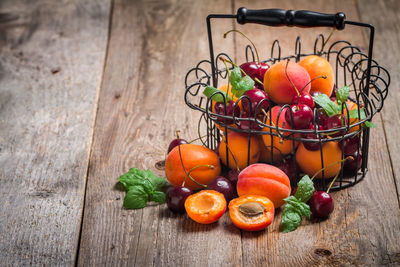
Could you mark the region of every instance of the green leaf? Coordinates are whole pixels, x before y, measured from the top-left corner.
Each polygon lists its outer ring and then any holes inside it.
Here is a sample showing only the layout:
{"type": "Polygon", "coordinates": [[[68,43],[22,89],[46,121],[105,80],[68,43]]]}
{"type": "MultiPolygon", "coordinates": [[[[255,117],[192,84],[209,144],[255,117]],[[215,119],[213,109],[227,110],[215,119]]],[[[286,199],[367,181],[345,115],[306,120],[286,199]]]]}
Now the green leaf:
{"type": "Polygon", "coordinates": [[[239,67],[235,67],[230,73],[229,80],[229,84],[230,82],[232,86],[236,87],[237,86],[237,82],[238,84],[242,78],[242,76],[241,71],[239,67]]]}
{"type": "Polygon", "coordinates": [[[296,190],[295,196],[296,198],[303,202],[307,202],[311,197],[313,193],[315,190],[314,185],[312,181],[308,175],[306,175],[302,177],[302,179],[298,182],[297,187],[297,192],[296,190]]]}
{"type": "Polygon", "coordinates": [[[214,101],[222,103],[224,102],[224,97],[226,102],[227,102],[233,99],[225,92],[221,90],[215,88],[211,86],[207,86],[203,92],[203,94],[208,98],[212,97],[210,98],[214,101]],[[220,92],[214,95],[213,95],[215,92],[220,92]]]}
{"type": "Polygon", "coordinates": [[[136,168],[131,168],[128,172],[120,176],[118,179],[128,192],[132,186],[137,186],[139,185],[143,187],[148,194],[152,193],[154,191],[153,188],[153,184],[145,177],[147,176],[143,171],[136,168]]]}
{"type": "Polygon", "coordinates": [[[285,207],[288,206],[289,206],[290,209],[294,210],[300,214],[302,216],[306,216],[310,220],[311,212],[309,205],[299,200],[296,197],[292,196],[291,196],[285,199],[285,200],[287,203],[285,207]]]}
{"type": "MultiPolygon", "coordinates": [[[[349,113],[350,118],[358,119],[358,109],[352,109],[354,110],[350,110],[349,113]]],[[[377,127],[373,122],[369,121],[365,121],[364,124],[366,127],[371,128],[375,128],[377,127]]],[[[360,120],[362,120],[366,119],[365,109],[360,109],[360,120]]]]}
{"type": "Polygon", "coordinates": [[[336,97],[338,105],[342,105],[342,103],[345,103],[349,95],[350,88],[349,86],[345,86],[336,91],[336,97]]]}
{"type": "Polygon", "coordinates": [[[289,207],[288,209],[284,209],[282,216],[282,229],[284,233],[287,233],[295,230],[301,223],[301,221],[302,219],[300,214],[291,208],[289,207]]]}
{"type": "Polygon", "coordinates": [[[376,128],[377,127],[373,122],[369,121],[365,121],[365,123],[364,123],[366,127],[372,128],[376,128]]]}
{"type": "Polygon", "coordinates": [[[146,170],[145,172],[147,176],[147,177],[152,184],[154,188],[152,188],[156,191],[160,191],[163,187],[167,185],[167,181],[162,177],[159,177],[156,175],[150,170],[146,170]]]}
{"type": "Polygon", "coordinates": [[[143,187],[141,186],[132,186],[126,194],[126,195],[123,202],[123,207],[129,209],[140,209],[145,207],[147,203],[148,196],[143,187]]]}
{"type": "Polygon", "coordinates": [[[320,94],[313,97],[314,102],[321,106],[329,117],[338,114],[340,114],[341,110],[339,106],[330,99],[327,95],[323,94],[320,94]]]}
{"type": "Polygon", "coordinates": [[[150,197],[150,200],[156,202],[161,203],[165,203],[166,201],[166,194],[163,192],[159,191],[155,191],[150,197]]]}

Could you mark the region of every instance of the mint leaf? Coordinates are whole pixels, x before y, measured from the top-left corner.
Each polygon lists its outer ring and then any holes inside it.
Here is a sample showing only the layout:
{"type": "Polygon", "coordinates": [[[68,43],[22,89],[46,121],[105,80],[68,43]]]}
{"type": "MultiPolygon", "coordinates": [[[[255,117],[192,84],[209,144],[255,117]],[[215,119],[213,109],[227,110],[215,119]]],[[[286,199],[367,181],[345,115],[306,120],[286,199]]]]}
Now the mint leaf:
{"type": "Polygon", "coordinates": [[[287,233],[295,230],[301,223],[301,221],[302,219],[300,214],[294,210],[290,208],[286,209],[284,209],[282,216],[282,229],[284,233],[287,233]]]}
{"type": "Polygon", "coordinates": [[[342,105],[342,103],[345,103],[349,95],[350,88],[349,86],[345,86],[336,91],[336,97],[338,105],[342,105]]]}
{"type": "Polygon", "coordinates": [[[365,123],[364,123],[366,127],[372,128],[376,128],[377,127],[373,122],[369,121],[365,121],[365,123]]]}
{"type": "Polygon", "coordinates": [[[306,216],[310,220],[311,212],[309,205],[299,200],[296,197],[292,196],[291,196],[285,199],[285,200],[287,203],[285,207],[288,206],[289,206],[290,209],[294,210],[302,216],[306,216]]]}
{"type": "Polygon", "coordinates": [[[296,198],[303,202],[307,202],[311,197],[313,193],[315,190],[314,185],[312,181],[308,175],[306,175],[302,177],[302,179],[298,182],[297,187],[297,192],[296,190],[295,196],[296,198]]]}
{"type": "Polygon", "coordinates": [[[225,92],[221,90],[215,88],[211,86],[207,86],[203,92],[203,94],[208,98],[212,97],[210,98],[214,101],[222,103],[224,102],[224,97],[226,102],[227,102],[233,99],[225,92]],[[214,94],[215,92],[220,92],[215,94],[214,94]]]}
{"type": "Polygon", "coordinates": [[[143,187],[148,194],[152,193],[154,191],[152,183],[147,179],[146,178],[147,175],[140,170],[135,168],[132,168],[126,173],[120,176],[118,179],[128,192],[130,188],[130,187],[139,185],[143,187]]]}
{"type": "Polygon", "coordinates": [[[230,73],[229,80],[229,82],[232,86],[236,88],[237,84],[239,83],[242,78],[242,76],[241,71],[239,67],[235,67],[230,73]]]}
{"type": "Polygon", "coordinates": [[[161,203],[165,203],[166,201],[166,196],[164,192],[159,191],[155,191],[150,197],[150,200],[156,202],[161,203]]]}
{"type": "Polygon", "coordinates": [[[140,209],[145,207],[147,203],[148,196],[143,187],[139,186],[132,186],[134,187],[130,187],[129,191],[127,192],[123,202],[123,207],[129,209],[140,209]]]}
{"type": "Polygon", "coordinates": [[[147,177],[152,184],[154,188],[155,191],[159,191],[160,190],[165,186],[166,186],[167,182],[164,178],[156,176],[151,170],[146,170],[145,172],[147,175],[147,177]]]}
{"type": "MultiPolygon", "coordinates": [[[[354,110],[350,110],[349,113],[350,118],[358,119],[359,118],[358,113],[358,109],[352,109],[354,110]]],[[[366,127],[371,128],[376,128],[376,126],[373,122],[369,121],[365,121],[364,124],[366,127]]],[[[365,109],[360,109],[360,120],[362,120],[366,119],[365,109]]],[[[351,123],[353,122],[352,120],[351,123]]]]}
{"type": "Polygon", "coordinates": [[[314,102],[321,106],[329,117],[338,114],[340,114],[341,110],[339,106],[330,99],[327,95],[323,94],[320,94],[313,97],[314,102]]]}

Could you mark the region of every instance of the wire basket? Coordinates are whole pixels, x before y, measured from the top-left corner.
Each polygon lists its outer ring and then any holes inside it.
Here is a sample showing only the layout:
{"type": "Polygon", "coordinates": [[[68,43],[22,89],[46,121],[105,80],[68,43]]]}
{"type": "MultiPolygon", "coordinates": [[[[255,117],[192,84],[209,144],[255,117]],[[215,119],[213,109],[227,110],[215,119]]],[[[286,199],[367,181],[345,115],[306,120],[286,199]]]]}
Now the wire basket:
{"type": "MultiPolygon", "coordinates": [[[[294,168],[294,173],[299,174],[291,181],[294,185],[301,176],[302,171],[296,163],[296,153],[297,147],[300,142],[318,144],[322,168],[327,165],[324,161],[324,146],[329,142],[337,142],[341,150],[341,159],[345,159],[344,148],[344,141],[353,138],[357,141],[356,166],[355,170],[350,171],[346,170],[344,161],[340,162],[340,172],[330,190],[339,190],[353,185],[361,181],[367,172],[369,139],[370,129],[365,126],[366,122],[370,122],[374,115],[382,109],[384,100],[387,96],[390,79],[388,71],[379,65],[372,57],[374,37],[374,27],[368,24],[346,20],[344,13],[330,14],[323,14],[310,11],[299,11],[274,9],[256,10],[249,10],[240,7],[235,15],[229,14],[212,14],[207,17],[207,25],[210,53],[210,60],[202,60],[188,72],[185,78],[185,102],[191,108],[201,112],[199,127],[206,125],[207,134],[203,144],[211,149],[216,149],[222,138],[226,144],[226,155],[231,152],[227,150],[229,146],[228,131],[240,132],[248,135],[248,148],[250,148],[252,136],[259,136],[269,139],[270,161],[265,163],[272,163],[276,162],[274,153],[275,149],[276,135],[282,142],[292,140],[292,149],[284,158],[292,161],[294,168]],[[297,62],[308,55],[318,55],[328,60],[334,67],[335,86],[339,88],[345,85],[349,85],[351,89],[348,99],[357,104],[358,118],[357,122],[351,123],[350,112],[351,107],[347,104],[342,105],[342,114],[347,114],[344,125],[338,128],[323,130],[318,127],[319,123],[318,109],[314,108],[313,124],[315,129],[297,130],[278,123],[285,109],[293,115],[288,104],[281,106],[275,124],[272,118],[271,110],[276,104],[267,99],[259,102],[254,111],[255,116],[245,117],[237,114],[229,115],[226,112],[227,101],[222,93],[225,114],[217,113],[212,109],[213,101],[202,94],[206,86],[211,85],[217,87],[219,82],[226,79],[228,74],[227,68],[218,63],[221,56],[232,61],[231,57],[225,53],[220,53],[215,58],[211,30],[211,19],[236,19],[239,24],[254,23],[270,26],[332,27],[342,31],[346,25],[352,25],[369,29],[369,41],[368,54],[363,53],[360,48],[344,40],[334,42],[328,45],[324,36],[320,34],[316,37],[313,52],[307,54],[301,52],[301,38],[297,37],[295,44],[295,54],[285,57],[281,57],[281,48],[278,40],[274,41],[271,48],[271,58],[261,61],[271,65],[280,61],[290,61],[297,62]],[[262,118],[257,114],[264,102],[268,102],[268,109],[262,118]],[[314,138],[304,138],[308,134],[313,134],[314,138]]],[[[326,190],[333,177],[328,177],[322,170],[322,178],[314,180],[317,190],[326,190]]],[[[234,110],[240,105],[248,103],[251,111],[250,98],[243,94],[234,104],[234,110]]],[[[251,46],[246,46],[245,53],[247,62],[256,60],[251,46]]],[[[248,150],[247,163],[250,164],[250,149],[248,150]]],[[[227,165],[229,167],[229,157],[226,157],[227,165]]]]}

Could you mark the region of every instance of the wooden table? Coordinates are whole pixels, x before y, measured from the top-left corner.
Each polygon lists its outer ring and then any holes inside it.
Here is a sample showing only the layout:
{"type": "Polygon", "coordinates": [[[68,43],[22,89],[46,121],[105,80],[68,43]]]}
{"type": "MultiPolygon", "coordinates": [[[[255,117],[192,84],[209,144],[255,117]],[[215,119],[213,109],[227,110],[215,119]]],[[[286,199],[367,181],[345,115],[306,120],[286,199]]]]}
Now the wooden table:
{"type": "MultiPolygon", "coordinates": [[[[400,170],[398,134],[400,130],[399,88],[400,7],[396,0],[325,1],[321,0],[261,1],[183,1],[109,0],[41,1],[4,0],[0,6],[1,17],[0,26],[0,228],[0,266],[36,265],[41,266],[150,266],[293,266],[302,265],[367,266],[400,266],[400,215],[399,200],[400,170]],[[149,168],[162,175],[153,165],[164,158],[167,146],[178,128],[187,139],[195,138],[198,113],[189,109],[183,101],[184,74],[200,60],[208,58],[205,18],[209,13],[235,13],[240,6],[259,8],[305,9],[328,13],[344,11],[349,19],[373,23],[376,27],[374,58],[391,72],[392,83],[383,111],[373,118],[377,127],[371,131],[369,171],[365,179],[354,187],[334,193],[336,209],[328,220],[317,222],[305,222],[293,233],[283,234],[279,229],[281,213],[266,231],[254,233],[242,232],[233,226],[227,214],[216,224],[200,225],[181,215],[172,214],[165,205],[152,206],[139,210],[126,210],[121,207],[124,195],[116,186],[117,178],[131,167],[149,168]]],[[[282,54],[293,54],[296,35],[302,34],[304,49],[312,47],[312,41],[318,33],[328,34],[330,29],[269,28],[258,26],[239,26],[231,21],[224,21],[215,26],[215,41],[220,50],[232,54],[239,63],[243,58],[242,46],[248,43],[239,37],[223,40],[222,33],[235,27],[243,29],[253,37],[264,58],[269,57],[269,48],[275,39],[281,40],[282,54]]],[[[349,27],[333,36],[366,46],[366,34],[358,28],[349,27]]]]}

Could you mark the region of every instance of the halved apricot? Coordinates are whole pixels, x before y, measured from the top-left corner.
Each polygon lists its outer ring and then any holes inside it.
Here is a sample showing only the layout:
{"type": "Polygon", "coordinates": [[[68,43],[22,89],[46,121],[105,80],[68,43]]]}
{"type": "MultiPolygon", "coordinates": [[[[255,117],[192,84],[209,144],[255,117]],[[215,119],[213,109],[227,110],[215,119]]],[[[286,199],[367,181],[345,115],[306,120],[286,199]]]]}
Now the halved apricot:
{"type": "Polygon", "coordinates": [[[189,217],[195,221],[202,224],[209,224],[217,221],[224,213],[226,209],[227,204],[223,194],[218,192],[214,190],[203,190],[199,192],[189,196],[185,202],[185,209],[189,217]]]}
{"type": "Polygon", "coordinates": [[[264,229],[269,225],[270,225],[274,218],[274,206],[271,200],[266,197],[257,195],[246,195],[235,199],[231,200],[229,204],[229,214],[231,219],[235,226],[243,230],[250,231],[258,231],[264,229]]]}

